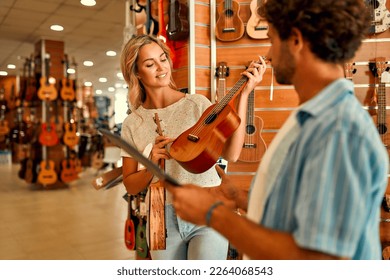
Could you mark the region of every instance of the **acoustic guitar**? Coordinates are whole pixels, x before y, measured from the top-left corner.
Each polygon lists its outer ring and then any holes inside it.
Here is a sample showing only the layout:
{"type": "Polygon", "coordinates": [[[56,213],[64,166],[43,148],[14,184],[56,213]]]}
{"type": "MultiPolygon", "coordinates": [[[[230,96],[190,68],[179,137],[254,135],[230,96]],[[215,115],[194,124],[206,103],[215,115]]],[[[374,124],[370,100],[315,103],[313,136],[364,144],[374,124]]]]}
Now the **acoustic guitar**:
{"type": "Polygon", "coordinates": [[[6,107],[5,105],[1,105],[0,110],[0,136],[5,136],[9,134],[10,130],[8,123],[9,122],[5,119],[5,115],[6,107]]]}
{"type": "Polygon", "coordinates": [[[71,148],[75,147],[79,142],[79,136],[77,133],[76,124],[73,119],[71,114],[72,108],[69,108],[68,103],[68,101],[64,101],[65,105],[64,108],[66,112],[65,113],[67,116],[67,121],[64,126],[64,131],[63,140],[64,144],[71,148]]]}
{"type": "Polygon", "coordinates": [[[128,209],[127,218],[125,224],[124,232],[125,246],[126,246],[128,250],[134,250],[136,242],[135,241],[135,227],[132,215],[132,211],[131,204],[132,204],[131,195],[127,194],[128,209]]]}
{"type": "Polygon", "coordinates": [[[44,101],[45,103],[46,108],[45,112],[46,112],[45,122],[43,124],[42,122],[41,131],[39,137],[39,141],[42,145],[47,146],[54,146],[58,144],[59,143],[59,139],[56,133],[55,128],[55,124],[51,121],[50,114],[50,106],[49,101],[44,101]]]}
{"type": "MultiPolygon", "coordinates": [[[[157,181],[158,182],[152,182],[149,187],[150,197],[150,208],[148,220],[149,224],[149,231],[150,243],[149,245],[151,250],[162,250],[166,249],[166,238],[165,215],[165,189],[161,182],[157,181]]],[[[163,134],[159,117],[157,113],[155,113],[154,120],[157,126],[157,132],[161,137],[163,134]]],[[[160,159],[159,165],[162,170],[165,166],[165,161],[160,159]]]]}
{"type": "Polygon", "coordinates": [[[249,37],[253,38],[254,39],[264,39],[268,38],[267,31],[268,33],[269,26],[267,22],[264,18],[260,17],[258,13],[258,9],[264,4],[264,0],[252,0],[250,4],[251,15],[247,23],[246,27],[246,31],[249,37]]]}
{"type": "Polygon", "coordinates": [[[75,163],[73,159],[71,159],[70,154],[69,147],[66,147],[66,158],[61,161],[61,167],[60,178],[62,182],[67,183],[71,182],[78,179],[78,174],[76,171],[75,163]]]}
{"type": "Polygon", "coordinates": [[[65,53],[63,62],[65,66],[65,77],[62,79],[61,84],[60,97],[61,95],[62,100],[67,101],[73,101],[75,98],[74,84],[73,80],[69,78],[69,72],[68,74],[69,64],[68,57],[65,53]]]}
{"type": "Polygon", "coordinates": [[[220,3],[217,9],[218,15],[218,19],[216,23],[216,36],[218,40],[225,41],[234,41],[240,39],[244,35],[245,29],[244,24],[242,20],[239,15],[240,7],[238,2],[234,0],[226,0],[220,3]]]}
{"type": "Polygon", "coordinates": [[[19,97],[20,96],[16,94],[15,89],[15,84],[12,84],[11,87],[10,94],[8,98],[7,104],[9,109],[12,110],[13,110],[21,105],[21,101],[19,97]]]}
{"type": "Polygon", "coordinates": [[[40,167],[37,180],[43,185],[48,185],[56,183],[58,178],[57,174],[55,170],[55,165],[54,161],[47,158],[47,147],[43,147],[43,159],[39,165],[40,167]]]}
{"type": "Polygon", "coordinates": [[[35,69],[35,65],[33,56],[31,55],[30,59],[27,59],[28,77],[27,76],[25,95],[25,100],[29,102],[33,101],[36,97],[37,91],[37,86],[36,79],[34,73],[35,69]]]}
{"type": "Polygon", "coordinates": [[[40,77],[40,87],[38,90],[38,95],[39,99],[44,100],[42,101],[49,100],[51,101],[57,99],[58,93],[54,83],[53,84],[50,80],[50,55],[46,53],[45,60],[45,76],[40,77]]]}
{"type": "Polygon", "coordinates": [[[245,162],[259,162],[265,153],[267,149],[264,139],[261,136],[261,132],[263,128],[263,121],[259,116],[255,116],[254,109],[254,90],[252,90],[248,97],[247,119],[245,129],[245,134],[243,146],[238,160],[245,162]]]}
{"type": "Polygon", "coordinates": [[[167,31],[169,40],[174,41],[186,40],[188,38],[189,34],[188,8],[186,4],[182,3],[178,0],[169,0],[169,18],[167,31]]]}
{"type": "Polygon", "coordinates": [[[372,35],[377,33],[381,33],[387,30],[390,26],[390,13],[387,8],[386,5],[386,0],[365,0],[367,6],[370,12],[371,18],[371,24],[369,28],[369,34],[372,35]]]}
{"type": "Polygon", "coordinates": [[[240,89],[247,83],[247,76],[242,76],[240,80],[236,83],[225,97],[219,102],[210,106],[202,115],[196,124],[179,135],[172,144],[170,150],[170,154],[183,168],[192,173],[201,173],[211,168],[216,162],[222,153],[223,147],[226,141],[238,127],[241,121],[235,110],[234,101],[240,92],[240,89]]]}

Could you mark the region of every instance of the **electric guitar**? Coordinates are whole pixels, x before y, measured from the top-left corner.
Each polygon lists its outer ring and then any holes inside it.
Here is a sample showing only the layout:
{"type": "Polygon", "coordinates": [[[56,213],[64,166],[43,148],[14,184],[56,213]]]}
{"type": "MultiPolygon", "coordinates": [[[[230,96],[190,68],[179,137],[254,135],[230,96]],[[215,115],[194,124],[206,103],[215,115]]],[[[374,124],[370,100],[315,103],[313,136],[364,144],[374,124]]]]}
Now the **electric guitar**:
{"type": "MultiPolygon", "coordinates": [[[[160,181],[153,182],[149,185],[150,199],[150,208],[148,220],[149,224],[149,229],[150,243],[149,245],[151,250],[162,250],[166,249],[165,209],[165,190],[164,186],[162,186],[160,181]]],[[[160,123],[159,115],[156,112],[155,115],[154,120],[157,126],[157,132],[160,136],[164,134],[163,133],[160,123]]],[[[165,165],[165,161],[161,160],[159,163],[160,168],[164,169],[165,165]]]]}
{"type": "Polygon", "coordinates": [[[252,0],[250,4],[251,15],[248,21],[246,27],[247,35],[254,39],[264,39],[268,38],[267,31],[268,33],[269,26],[266,20],[258,15],[258,9],[264,4],[264,0],[252,0]]]}
{"type": "Polygon", "coordinates": [[[218,40],[225,41],[234,41],[240,39],[244,34],[245,29],[244,24],[242,20],[239,15],[240,7],[238,2],[234,0],[225,0],[218,5],[217,11],[219,16],[216,25],[216,36],[218,40]]]}
{"type": "Polygon", "coordinates": [[[373,35],[374,34],[383,32],[387,30],[390,26],[390,13],[387,8],[386,5],[386,0],[366,0],[366,5],[367,5],[371,15],[371,24],[369,28],[369,34],[373,35]]]}
{"type": "Polygon", "coordinates": [[[42,123],[41,131],[39,137],[39,141],[42,145],[47,146],[54,146],[58,144],[59,140],[57,135],[55,131],[55,124],[51,121],[50,114],[50,108],[49,101],[43,101],[45,102],[46,110],[45,109],[46,115],[45,121],[46,122],[42,123]]]}
{"type": "Polygon", "coordinates": [[[57,99],[58,93],[54,83],[50,83],[50,55],[46,53],[45,60],[45,76],[40,77],[40,87],[38,91],[38,98],[44,101],[47,100],[52,100],[50,101],[57,99]]]}
{"type": "Polygon", "coordinates": [[[225,96],[222,100],[206,109],[196,124],[179,135],[172,144],[170,150],[170,154],[183,168],[192,173],[200,173],[204,172],[212,167],[220,156],[224,145],[226,141],[238,127],[241,121],[235,110],[234,101],[247,81],[247,77],[243,75],[240,79],[225,96]]]}
{"type": "Polygon", "coordinates": [[[384,57],[376,58],[375,66],[371,63],[370,69],[375,77],[379,77],[380,81],[378,88],[377,87],[376,92],[378,107],[377,128],[380,135],[383,143],[385,147],[389,149],[388,139],[388,129],[386,119],[386,83],[390,83],[390,74],[387,70],[386,61],[384,57]]]}
{"type": "Polygon", "coordinates": [[[259,162],[263,156],[267,149],[264,139],[261,137],[261,133],[263,126],[263,121],[259,116],[255,116],[254,109],[254,90],[252,90],[248,97],[248,101],[247,118],[245,129],[245,134],[243,146],[238,160],[245,162],[259,162]]]}
{"type": "Polygon", "coordinates": [[[72,82],[74,81],[69,78],[68,68],[69,70],[69,63],[67,55],[65,53],[63,62],[65,65],[65,78],[62,79],[61,84],[60,97],[61,95],[62,100],[67,101],[73,101],[75,98],[74,83],[72,82]]]}
{"type": "Polygon", "coordinates": [[[174,41],[186,40],[188,38],[189,34],[188,8],[186,4],[182,3],[178,0],[169,0],[169,18],[167,31],[169,40],[174,41]]]}
{"type": "Polygon", "coordinates": [[[216,75],[218,78],[218,84],[217,89],[216,102],[218,102],[224,98],[226,91],[226,77],[230,76],[229,75],[229,67],[227,67],[227,63],[225,62],[220,62],[217,69],[216,70],[216,75]]]}

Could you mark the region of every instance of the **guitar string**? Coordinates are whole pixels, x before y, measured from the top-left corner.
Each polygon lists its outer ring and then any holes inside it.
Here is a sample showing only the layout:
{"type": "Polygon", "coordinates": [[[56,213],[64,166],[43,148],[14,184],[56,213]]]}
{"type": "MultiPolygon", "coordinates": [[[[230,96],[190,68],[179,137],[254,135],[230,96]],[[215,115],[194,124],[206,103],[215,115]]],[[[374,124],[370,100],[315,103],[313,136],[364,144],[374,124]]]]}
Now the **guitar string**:
{"type": "Polygon", "coordinates": [[[197,136],[201,131],[207,124],[208,123],[212,121],[212,119],[222,111],[238,91],[248,79],[246,76],[242,76],[240,80],[236,83],[226,96],[220,101],[222,102],[217,103],[212,109],[205,117],[205,118],[196,125],[194,127],[192,131],[191,130],[191,134],[197,136]]]}

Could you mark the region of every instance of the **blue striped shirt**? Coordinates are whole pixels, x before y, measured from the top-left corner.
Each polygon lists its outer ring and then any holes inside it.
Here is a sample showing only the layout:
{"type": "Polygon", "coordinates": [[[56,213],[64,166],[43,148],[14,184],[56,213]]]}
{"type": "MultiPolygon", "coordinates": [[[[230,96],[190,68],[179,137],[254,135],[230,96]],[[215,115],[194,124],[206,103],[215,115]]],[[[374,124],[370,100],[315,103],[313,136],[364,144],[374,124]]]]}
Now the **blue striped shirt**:
{"type": "Polygon", "coordinates": [[[365,111],[353,93],[353,83],[345,79],[339,79],[328,86],[300,107],[296,115],[300,132],[296,139],[291,145],[266,203],[261,223],[266,227],[292,234],[298,245],[304,248],[353,259],[381,259],[381,248],[379,234],[380,204],[387,185],[388,155],[370,115],[365,111]]]}

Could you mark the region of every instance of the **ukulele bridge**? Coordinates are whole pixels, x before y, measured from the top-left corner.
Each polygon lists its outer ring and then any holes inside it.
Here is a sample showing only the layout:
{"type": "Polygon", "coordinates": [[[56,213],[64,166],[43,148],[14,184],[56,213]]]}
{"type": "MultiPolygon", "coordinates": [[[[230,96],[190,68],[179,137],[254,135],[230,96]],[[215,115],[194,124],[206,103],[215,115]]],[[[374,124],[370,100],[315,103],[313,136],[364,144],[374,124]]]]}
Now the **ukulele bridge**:
{"type": "Polygon", "coordinates": [[[256,148],[256,144],[254,143],[248,144],[244,143],[243,146],[243,148],[256,148]]]}
{"type": "Polygon", "coordinates": [[[191,134],[190,133],[187,137],[187,139],[193,142],[198,142],[199,141],[199,137],[195,135],[191,134]]]}
{"type": "Polygon", "coordinates": [[[228,27],[230,28],[225,28],[221,31],[224,33],[234,32],[237,30],[233,27],[228,27]]]}

